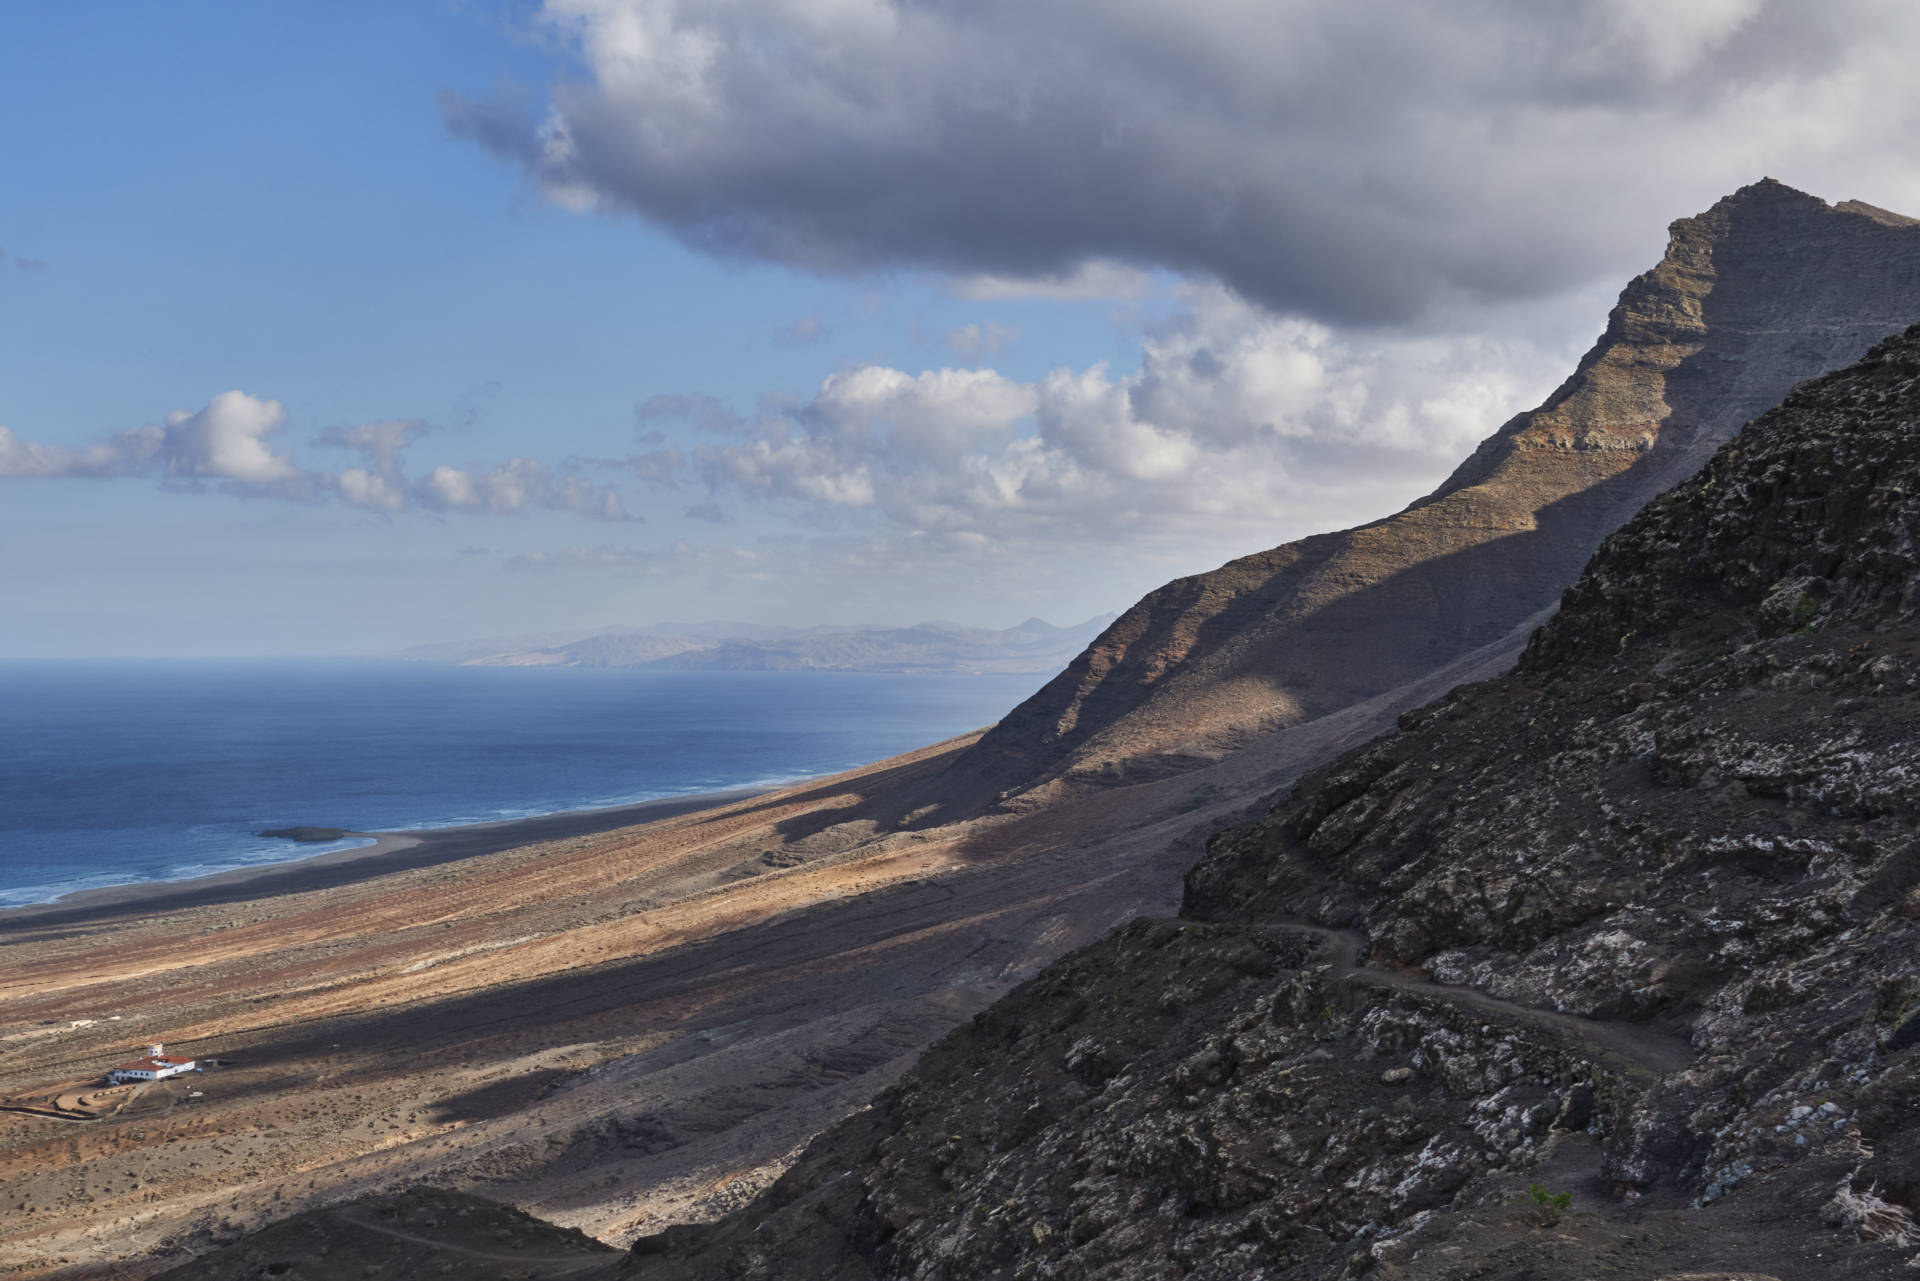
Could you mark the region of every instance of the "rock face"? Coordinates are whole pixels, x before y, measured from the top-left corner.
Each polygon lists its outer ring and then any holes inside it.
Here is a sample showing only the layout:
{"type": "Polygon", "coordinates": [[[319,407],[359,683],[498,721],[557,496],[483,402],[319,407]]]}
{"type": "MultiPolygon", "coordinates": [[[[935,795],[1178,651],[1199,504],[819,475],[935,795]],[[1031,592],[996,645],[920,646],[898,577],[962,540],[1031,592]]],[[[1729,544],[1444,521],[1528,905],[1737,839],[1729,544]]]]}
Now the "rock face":
{"type": "Polygon", "coordinates": [[[1218,834],[1188,878],[1183,921],[1137,922],[1054,966],[939,1044],[871,1108],[830,1131],[759,1201],[714,1226],[638,1243],[626,1276],[690,1278],[1401,1278],[1910,1277],[1920,1257],[1920,604],[1920,325],[1845,371],[1805,385],[1607,540],[1511,676],[1457,690],[1384,737],[1307,776],[1260,821],[1218,834]]]}
{"type": "Polygon", "coordinates": [[[1053,778],[1115,781],[1186,768],[1230,750],[1252,732],[1305,721],[1387,691],[1506,635],[1553,602],[1603,538],[1651,497],[1689,475],[1747,420],[1775,404],[1796,382],[1854,362],[1878,339],[1920,319],[1920,223],[1852,201],[1835,206],[1766,179],[1673,226],[1667,256],[1625,288],[1602,337],[1545,405],[1502,426],[1433,494],[1387,520],[1262,552],[1158,589],[1126,612],[1050,683],[1005,718],[956,768],[979,797],[1016,792],[1053,778]]]}

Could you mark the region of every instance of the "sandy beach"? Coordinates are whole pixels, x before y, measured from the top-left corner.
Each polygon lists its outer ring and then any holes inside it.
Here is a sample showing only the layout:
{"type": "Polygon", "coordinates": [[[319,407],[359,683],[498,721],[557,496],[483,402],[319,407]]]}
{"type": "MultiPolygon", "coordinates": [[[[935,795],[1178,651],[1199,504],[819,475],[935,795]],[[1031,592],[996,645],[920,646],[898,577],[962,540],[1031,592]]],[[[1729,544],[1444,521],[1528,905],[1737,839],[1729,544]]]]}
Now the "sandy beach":
{"type": "Polygon", "coordinates": [[[622,806],[561,812],[528,818],[442,828],[389,832],[345,833],[374,839],[371,845],[301,857],[297,842],[288,841],[289,861],[244,867],[187,879],[96,887],[70,893],[50,902],[0,909],[0,937],[28,922],[36,928],[123,916],[167,912],[333,888],[399,871],[428,867],[508,849],[626,828],[727,805],[777,790],[771,787],[750,787],[668,798],[622,806]]]}

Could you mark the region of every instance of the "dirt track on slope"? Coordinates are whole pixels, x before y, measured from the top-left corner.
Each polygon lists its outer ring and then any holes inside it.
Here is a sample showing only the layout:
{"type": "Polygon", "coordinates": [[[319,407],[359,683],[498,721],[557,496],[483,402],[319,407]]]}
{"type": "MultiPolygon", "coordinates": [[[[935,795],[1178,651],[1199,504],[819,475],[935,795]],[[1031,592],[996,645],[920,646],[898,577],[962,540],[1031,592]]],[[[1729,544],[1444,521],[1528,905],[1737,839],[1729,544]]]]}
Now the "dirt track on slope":
{"type": "Polygon", "coordinates": [[[1372,967],[1358,959],[1368,940],[1357,931],[1333,929],[1305,923],[1290,923],[1280,928],[1316,936],[1324,941],[1324,959],[1330,964],[1334,977],[1355,983],[1425,996],[1487,1014],[1490,1019],[1523,1028],[1533,1037],[1551,1040],[1565,1038],[1622,1059],[1655,1077],[1683,1070],[1694,1060],[1690,1043],[1637,1023],[1597,1019],[1527,1006],[1469,987],[1439,983],[1416,973],[1372,967]]]}

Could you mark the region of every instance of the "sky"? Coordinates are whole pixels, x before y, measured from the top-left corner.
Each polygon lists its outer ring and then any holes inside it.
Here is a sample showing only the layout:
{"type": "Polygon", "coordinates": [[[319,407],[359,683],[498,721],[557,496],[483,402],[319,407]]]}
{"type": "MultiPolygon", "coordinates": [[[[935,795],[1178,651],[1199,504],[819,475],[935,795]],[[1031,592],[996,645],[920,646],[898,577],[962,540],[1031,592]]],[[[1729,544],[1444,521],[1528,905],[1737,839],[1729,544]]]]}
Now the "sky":
{"type": "Polygon", "coordinates": [[[723,618],[777,624],[1077,622],[1236,555],[1386,515],[1433,488],[1480,439],[1551,392],[1598,333],[1621,285],[1660,257],[1668,224],[1759,178],[1920,214],[1920,9],[1890,0],[1469,0],[1441,7],[1416,0],[440,0],[76,5],[32,0],[9,7],[0,73],[0,657],[376,654],[439,640],[723,618]]]}

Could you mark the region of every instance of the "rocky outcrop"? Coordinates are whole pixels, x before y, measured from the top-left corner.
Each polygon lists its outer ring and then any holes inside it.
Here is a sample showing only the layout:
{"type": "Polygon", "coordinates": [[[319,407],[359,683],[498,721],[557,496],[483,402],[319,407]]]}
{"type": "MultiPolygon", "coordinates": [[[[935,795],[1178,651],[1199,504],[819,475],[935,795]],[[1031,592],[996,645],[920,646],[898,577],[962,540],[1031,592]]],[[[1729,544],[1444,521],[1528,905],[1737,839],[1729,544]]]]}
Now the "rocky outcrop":
{"type": "Polygon", "coordinates": [[[828,1133],[759,1202],[711,1227],[644,1241],[626,1266],[629,1277],[1013,1278],[1395,1278],[1910,1277],[1920,1252],[1920,767],[1920,325],[1848,370],[1804,386],[1608,540],[1510,677],[1465,688],[1404,718],[1403,729],[1308,775],[1260,821],[1219,834],[1189,876],[1183,921],[1140,921],[1055,966],[943,1042],[871,1108],[828,1133]]]}
{"type": "Polygon", "coordinates": [[[1301,540],[1164,586],[1128,610],[1051,682],[1001,721],[952,771],[970,784],[954,792],[980,799],[1026,790],[1051,778],[1110,783],[1193,767],[1230,750],[1254,732],[1313,719],[1397,687],[1512,632],[1557,598],[1603,538],[1655,494],[1688,476],[1747,420],[1775,404],[1796,382],[1856,361],[1872,343],[1920,318],[1920,223],[1853,201],[1834,206],[1767,179],[1725,198],[1704,214],[1675,222],[1665,259],[1625,288],[1601,338],[1546,404],[1505,424],[1435,492],[1397,515],[1356,529],[1301,540]]]}

